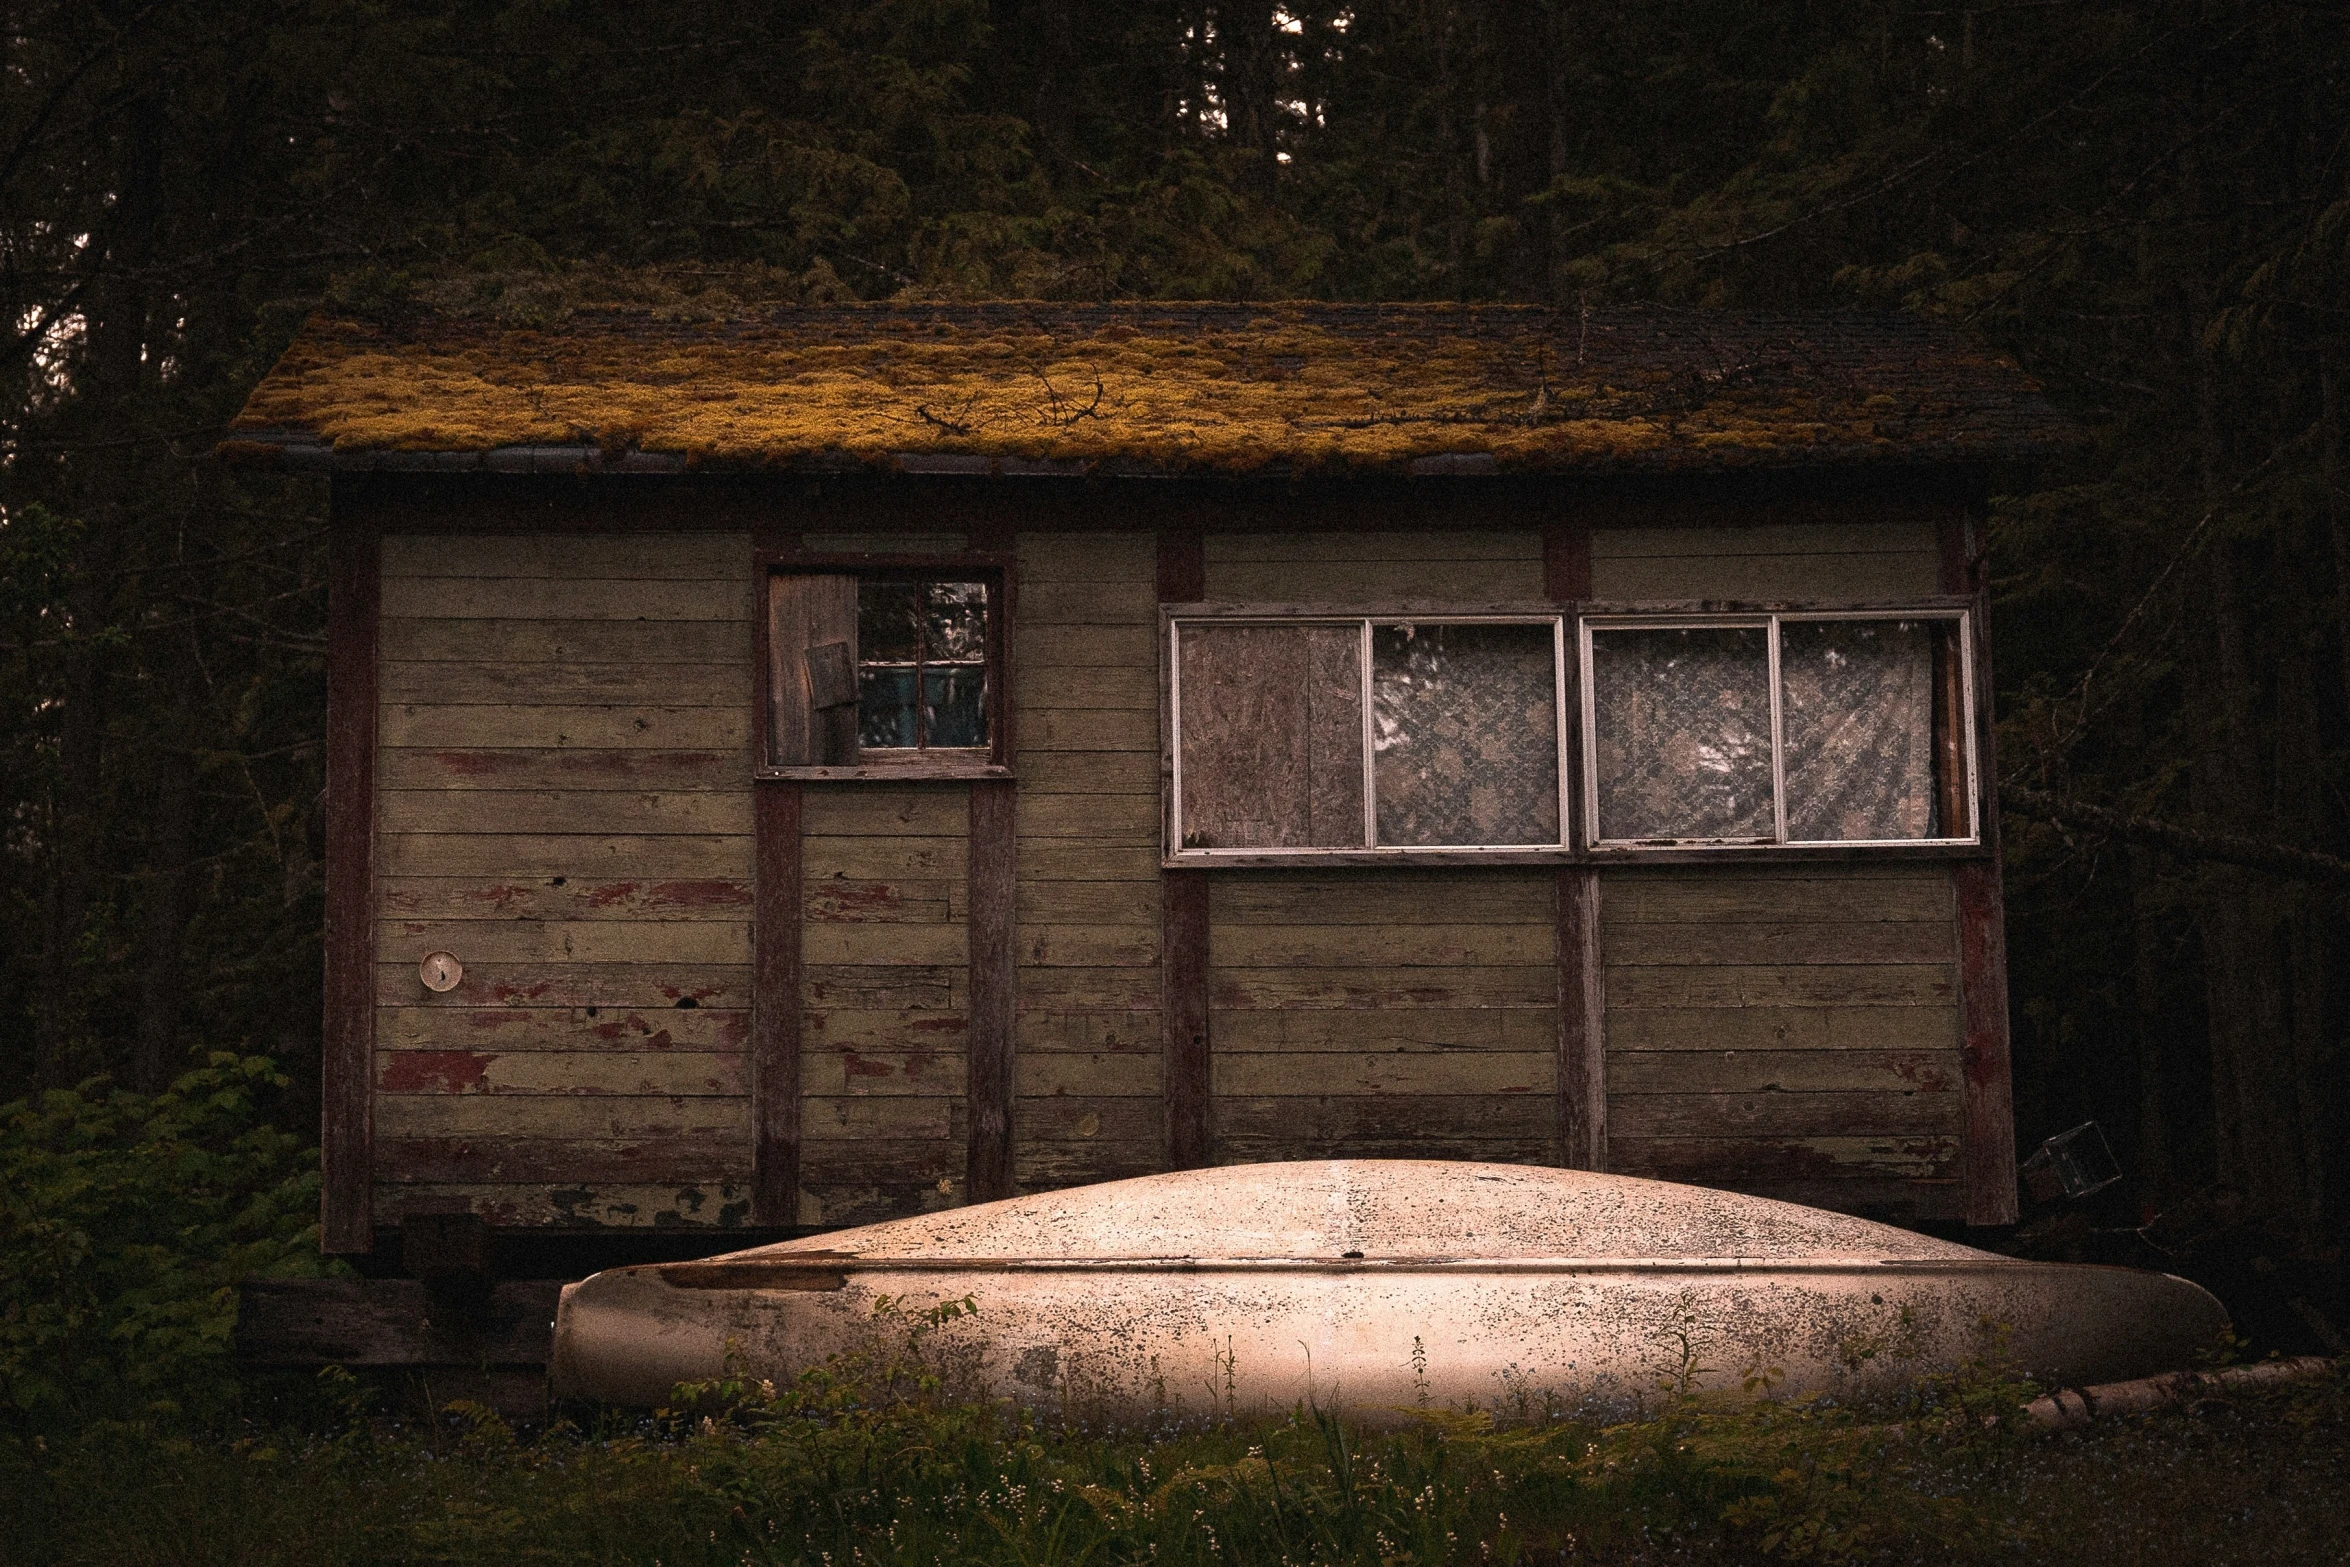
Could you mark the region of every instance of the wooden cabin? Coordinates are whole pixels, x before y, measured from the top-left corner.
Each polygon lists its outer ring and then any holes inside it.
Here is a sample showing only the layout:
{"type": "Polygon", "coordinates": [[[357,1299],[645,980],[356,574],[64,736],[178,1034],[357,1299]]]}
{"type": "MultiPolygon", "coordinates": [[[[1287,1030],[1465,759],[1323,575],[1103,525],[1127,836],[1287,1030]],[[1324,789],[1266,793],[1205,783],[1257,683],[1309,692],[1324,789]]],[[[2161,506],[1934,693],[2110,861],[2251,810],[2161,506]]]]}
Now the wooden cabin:
{"type": "Polygon", "coordinates": [[[1979,529],[1989,495],[2017,486],[2063,433],[2025,375],[1958,330],[1906,315],[1767,316],[1459,306],[922,304],[778,309],[701,322],[598,309],[528,328],[457,316],[313,320],[252,399],[223,455],[332,479],[325,1246],[361,1254],[405,1221],[460,1212],[553,1236],[635,1235],[704,1249],[1174,1167],[1343,1155],[1557,1163],[1717,1185],[1913,1223],[2011,1221],[2016,1197],[1979,529]]]}

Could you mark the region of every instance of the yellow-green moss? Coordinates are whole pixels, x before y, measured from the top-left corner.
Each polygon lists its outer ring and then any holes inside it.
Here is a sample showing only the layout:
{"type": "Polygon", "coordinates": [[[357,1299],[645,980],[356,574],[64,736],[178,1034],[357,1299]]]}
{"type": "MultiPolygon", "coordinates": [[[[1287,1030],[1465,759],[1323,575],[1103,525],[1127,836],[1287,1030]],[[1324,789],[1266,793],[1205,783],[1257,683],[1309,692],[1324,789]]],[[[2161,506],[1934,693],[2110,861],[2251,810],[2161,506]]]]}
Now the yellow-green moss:
{"type": "Polygon", "coordinates": [[[881,462],[909,452],[1077,462],[1138,462],[1176,470],[1387,469],[1433,454],[1486,453],[1507,469],[1634,463],[1673,452],[1765,456],[1828,443],[1845,450],[1892,444],[1877,423],[1905,402],[1882,386],[1780,374],[1724,375],[1621,362],[1587,372],[1576,364],[1571,321],[1540,310],[1395,307],[1372,314],[1296,304],[1243,312],[1140,306],[1116,314],[1043,306],[1032,321],[1012,310],[781,309],[730,322],[688,324],[642,312],[580,311],[548,329],[440,317],[403,329],[315,318],[250,400],[236,428],[302,428],[344,449],[482,451],[510,445],[600,443],[729,464],[782,465],[817,456],[881,462]]]}

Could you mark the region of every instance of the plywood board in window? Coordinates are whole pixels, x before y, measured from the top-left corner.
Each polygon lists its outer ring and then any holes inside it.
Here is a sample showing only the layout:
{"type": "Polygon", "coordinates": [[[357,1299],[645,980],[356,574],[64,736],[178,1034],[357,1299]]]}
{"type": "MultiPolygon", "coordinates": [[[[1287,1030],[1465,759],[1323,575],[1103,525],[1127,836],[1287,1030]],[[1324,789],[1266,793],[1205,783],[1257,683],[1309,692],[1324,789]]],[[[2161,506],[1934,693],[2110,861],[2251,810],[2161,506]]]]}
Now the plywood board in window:
{"type": "Polygon", "coordinates": [[[1360,635],[1353,627],[1212,625],[1185,626],[1179,639],[1182,842],[1185,847],[1360,847],[1364,842],[1360,635]]]}

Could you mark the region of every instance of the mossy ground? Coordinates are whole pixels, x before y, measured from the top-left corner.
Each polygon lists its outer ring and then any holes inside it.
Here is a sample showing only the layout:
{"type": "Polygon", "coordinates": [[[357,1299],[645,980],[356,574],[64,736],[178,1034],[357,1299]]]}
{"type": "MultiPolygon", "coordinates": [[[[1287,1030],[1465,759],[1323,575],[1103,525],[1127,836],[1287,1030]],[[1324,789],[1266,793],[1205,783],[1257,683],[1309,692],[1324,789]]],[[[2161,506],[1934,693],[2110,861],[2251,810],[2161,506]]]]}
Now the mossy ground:
{"type": "Polygon", "coordinates": [[[430,1426],[349,1420],[327,1435],[250,1431],[238,1440],[164,1441],[120,1425],[0,1453],[0,1559],[12,1564],[699,1563],[1350,1563],[1887,1561],[1909,1563],[2324,1563],[2350,1560],[2350,1393],[2336,1380],[2051,1436],[1983,1415],[2012,1405],[2013,1384],[1991,1376],[1943,1384],[1891,1411],[1772,1407],[1736,1412],[1668,1398],[1653,1418],[1611,1425],[1552,1420],[1495,1427],[1477,1419],[1431,1416],[1396,1432],[1361,1432],[1303,1410],[1286,1420],[1147,1432],[1068,1431],[1004,1410],[828,1374],[772,1396],[736,1385],[665,1421],[559,1427],[523,1440],[480,1410],[458,1407],[430,1426]]]}

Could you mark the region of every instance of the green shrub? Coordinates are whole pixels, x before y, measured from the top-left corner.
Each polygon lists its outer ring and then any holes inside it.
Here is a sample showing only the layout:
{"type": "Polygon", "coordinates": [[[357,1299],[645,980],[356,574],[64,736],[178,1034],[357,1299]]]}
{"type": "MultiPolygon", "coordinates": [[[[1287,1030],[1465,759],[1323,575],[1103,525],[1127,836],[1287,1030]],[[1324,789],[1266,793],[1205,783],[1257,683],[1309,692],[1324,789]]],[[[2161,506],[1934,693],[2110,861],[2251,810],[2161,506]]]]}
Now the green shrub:
{"type": "Polygon", "coordinates": [[[285,1082],[268,1059],[218,1054],[160,1094],[147,1096],[112,1088],[103,1078],[0,1106],[0,1425],[38,1433],[101,1419],[205,1423],[231,1408],[238,1392],[231,1351],[238,1279],[318,1274],[316,1160],[299,1139],[267,1123],[262,1107],[285,1082]]]}

